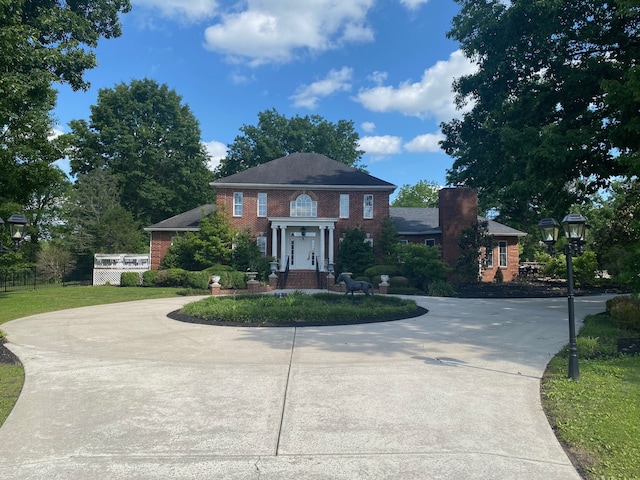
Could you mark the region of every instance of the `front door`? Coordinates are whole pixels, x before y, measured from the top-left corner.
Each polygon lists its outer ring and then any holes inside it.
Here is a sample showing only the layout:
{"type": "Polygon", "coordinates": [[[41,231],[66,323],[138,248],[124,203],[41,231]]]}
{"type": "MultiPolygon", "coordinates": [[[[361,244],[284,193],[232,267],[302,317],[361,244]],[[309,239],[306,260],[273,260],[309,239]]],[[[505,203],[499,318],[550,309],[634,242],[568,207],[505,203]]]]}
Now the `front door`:
{"type": "Polygon", "coordinates": [[[316,270],[316,258],[317,240],[314,232],[308,232],[303,236],[300,232],[296,232],[291,236],[289,253],[290,259],[290,268],[294,270],[316,270]]]}

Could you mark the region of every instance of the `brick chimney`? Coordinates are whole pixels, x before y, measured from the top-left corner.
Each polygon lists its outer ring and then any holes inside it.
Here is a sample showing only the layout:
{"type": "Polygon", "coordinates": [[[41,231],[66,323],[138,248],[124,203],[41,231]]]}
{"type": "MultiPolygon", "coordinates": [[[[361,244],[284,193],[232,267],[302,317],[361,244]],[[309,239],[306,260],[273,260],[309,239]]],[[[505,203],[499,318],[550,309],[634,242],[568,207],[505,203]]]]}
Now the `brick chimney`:
{"type": "Polygon", "coordinates": [[[442,231],[442,248],[443,258],[450,266],[454,267],[460,254],[460,250],[458,244],[462,230],[467,228],[477,221],[478,211],[478,198],[476,189],[461,187],[454,188],[444,188],[439,191],[439,225],[442,231]]]}

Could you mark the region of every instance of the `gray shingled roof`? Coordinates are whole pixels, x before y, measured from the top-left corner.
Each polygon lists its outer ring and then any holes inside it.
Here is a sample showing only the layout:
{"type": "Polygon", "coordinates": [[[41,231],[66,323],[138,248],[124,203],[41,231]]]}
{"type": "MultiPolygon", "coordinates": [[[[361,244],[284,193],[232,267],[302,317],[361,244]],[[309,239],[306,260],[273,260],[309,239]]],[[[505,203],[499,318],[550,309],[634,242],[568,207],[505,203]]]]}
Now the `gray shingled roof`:
{"type": "Polygon", "coordinates": [[[408,235],[427,234],[434,234],[441,233],[439,226],[438,208],[432,208],[396,207],[390,207],[390,216],[394,222],[399,233],[408,235]]]}
{"type": "Polygon", "coordinates": [[[324,186],[356,187],[378,189],[396,189],[395,185],[377,178],[318,153],[294,153],[218,180],[211,183],[212,187],[221,186],[227,187],[244,185],[277,186],[295,186],[312,185],[317,188],[324,186]]]}
{"type": "Polygon", "coordinates": [[[197,231],[199,228],[199,224],[200,220],[214,212],[216,208],[216,204],[206,204],[181,214],[171,217],[144,229],[146,231],[197,231]]]}
{"type": "MultiPolygon", "coordinates": [[[[439,222],[439,208],[434,208],[390,207],[390,216],[396,225],[399,234],[406,235],[413,235],[434,234],[441,233],[439,222]]],[[[496,236],[526,236],[526,233],[499,223],[492,220],[488,220],[488,229],[490,234],[496,236]]],[[[478,221],[484,221],[488,219],[478,216],[478,221]]]]}

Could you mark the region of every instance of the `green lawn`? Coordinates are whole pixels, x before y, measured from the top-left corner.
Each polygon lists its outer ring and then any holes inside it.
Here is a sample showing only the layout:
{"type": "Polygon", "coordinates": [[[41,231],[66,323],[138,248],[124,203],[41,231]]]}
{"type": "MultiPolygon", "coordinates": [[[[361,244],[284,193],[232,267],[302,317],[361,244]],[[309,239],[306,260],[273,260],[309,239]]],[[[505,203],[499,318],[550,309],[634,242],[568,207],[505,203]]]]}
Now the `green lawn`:
{"type": "Polygon", "coordinates": [[[92,287],[60,287],[16,292],[0,293],[0,325],[10,320],[35,314],[86,306],[176,296],[181,289],[175,288],[151,288],[104,286],[92,287]]]}
{"type": "Polygon", "coordinates": [[[578,337],[579,353],[580,381],[576,382],[567,378],[568,359],[565,351],[558,355],[550,362],[542,382],[542,399],[544,408],[556,433],[580,468],[580,472],[587,480],[614,479],[640,479],[640,363],[640,355],[619,355],[615,353],[618,338],[638,337],[637,333],[619,330],[607,315],[589,316],[578,337]]]}

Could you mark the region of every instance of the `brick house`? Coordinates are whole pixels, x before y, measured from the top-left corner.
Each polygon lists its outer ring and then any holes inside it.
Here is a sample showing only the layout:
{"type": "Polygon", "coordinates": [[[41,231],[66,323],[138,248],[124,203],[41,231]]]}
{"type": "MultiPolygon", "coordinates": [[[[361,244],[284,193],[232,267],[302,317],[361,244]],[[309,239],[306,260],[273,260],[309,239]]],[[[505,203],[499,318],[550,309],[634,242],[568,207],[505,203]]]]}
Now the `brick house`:
{"type": "MultiPolygon", "coordinates": [[[[397,186],[317,153],[294,153],[210,183],[216,190],[216,205],[206,205],[165,220],[145,229],[151,234],[151,269],[157,269],[174,237],[188,231],[196,231],[199,220],[217,208],[224,208],[231,220],[232,226],[238,229],[249,228],[255,236],[262,254],[277,258],[279,272],[289,271],[291,281],[287,281],[287,288],[316,287],[318,271],[324,274],[334,265],[340,239],[345,230],[359,226],[373,245],[380,233],[382,220],[389,216],[396,221],[402,240],[442,244],[444,259],[450,262],[457,257],[457,240],[452,248],[451,243],[460,230],[477,218],[477,192],[469,189],[444,189],[440,196],[442,217],[435,223],[430,219],[436,209],[406,209],[389,207],[389,197],[397,186]]],[[[505,233],[508,264],[506,273],[512,265],[517,275],[517,236],[525,234],[493,222],[494,233],[505,233]]],[[[509,280],[515,275],[505,274],[505,280],[509,280]]]]}

